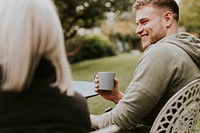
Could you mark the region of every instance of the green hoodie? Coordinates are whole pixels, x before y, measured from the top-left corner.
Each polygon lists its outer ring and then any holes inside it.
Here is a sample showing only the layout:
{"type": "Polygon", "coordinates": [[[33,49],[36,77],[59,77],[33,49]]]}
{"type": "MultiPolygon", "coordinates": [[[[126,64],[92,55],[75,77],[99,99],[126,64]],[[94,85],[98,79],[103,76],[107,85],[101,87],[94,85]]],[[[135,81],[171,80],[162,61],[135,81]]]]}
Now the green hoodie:
{"type": "Polygon", "coordinates": [[[175,34],[175,35],[168,38],[162,40],[161,42],[162,44],[162,41],[167,41],[165,42],[171,43],[179,47],[185,51],[193,60],[196,64],[198,66],[200,66],[200,39],[195,38],[197,37],[192,36],[189,34],[185,32],[181,32],[183,33],[175,34]]]}
{"type": "Polygon", "coordinates": [[[151,126],[155,118],[161,109],[168,99],[180,89],[188,83],[195,79],[200,78],[200,40],[193,36],[185,32],[181,32],[164,38],[156,43],[148,47],[139,61],[135,72],[132,80],[127,89],[123,98],[119,102],[113,110],[107,113],[100,115],[96,117],[98,121],[98,127],[101,128],[113,124],[113,123],[117,125],[121,128],[121,132],[125,132],[126,133],[134,129],[137,124],[143,124],[151,126]]]}

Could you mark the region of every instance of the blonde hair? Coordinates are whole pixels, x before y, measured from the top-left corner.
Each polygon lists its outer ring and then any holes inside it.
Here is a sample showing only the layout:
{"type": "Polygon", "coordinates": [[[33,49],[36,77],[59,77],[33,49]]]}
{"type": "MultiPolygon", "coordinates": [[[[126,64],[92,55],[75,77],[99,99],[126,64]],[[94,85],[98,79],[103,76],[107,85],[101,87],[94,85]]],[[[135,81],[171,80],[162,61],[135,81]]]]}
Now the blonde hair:
{"type": "Polygon", "coordinates": [[[42,56],[52,63],[55,68],[56,74],[56,79],[55,83],[52,83],[51,86],[59,88],[62,92],[66,91],[68,95],[73,95],[73,91],[71,89],[71,84],[72,78],[70,68],[67,59],[65,51],[63,34],[61,25],[53,2],[49,0],[0,0],[0,19],[1,17],[0,26],[0,65],[2,70],[1,75],[1,89],[7,91],[19,91],[23,90],[27,83],[31,80],[35,70],[42,56]]]}
{"type": "Polygon", "coordinates": [[[140,9],[144,6],[149,6],[151,5],[155,7],[158,7],[162,9],[164,8],[168,9],[174,13],[174,18],[178,23],[179,19],[179,9],[178,5],[175,0],[136,0],[132,7],[134,12],[140,9]]]}

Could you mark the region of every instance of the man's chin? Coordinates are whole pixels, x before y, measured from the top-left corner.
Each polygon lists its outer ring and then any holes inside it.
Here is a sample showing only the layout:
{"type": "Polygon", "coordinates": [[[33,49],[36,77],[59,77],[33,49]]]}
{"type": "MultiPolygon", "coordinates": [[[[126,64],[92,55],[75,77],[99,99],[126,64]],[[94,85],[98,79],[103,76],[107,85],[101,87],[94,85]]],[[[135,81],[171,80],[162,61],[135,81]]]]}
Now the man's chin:
{"type": "Polygon", "coordinates": [[[147,43],[142,43],[142,45],[143,49],[149,48],[148,47],[152,44],[147,43]]]}

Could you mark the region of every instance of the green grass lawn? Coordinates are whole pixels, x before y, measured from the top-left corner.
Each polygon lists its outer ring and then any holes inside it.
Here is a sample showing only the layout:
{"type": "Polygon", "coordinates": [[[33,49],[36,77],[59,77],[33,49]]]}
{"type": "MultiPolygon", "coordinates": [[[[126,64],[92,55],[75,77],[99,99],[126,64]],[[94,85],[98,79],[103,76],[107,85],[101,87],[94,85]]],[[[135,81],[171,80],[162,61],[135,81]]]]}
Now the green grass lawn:
{"type": "MultiPolygon", "coordinates": [[[[127,54],[129,53],[125,54],[121,54],[116,56],[103,58],[99,59],[84,61],[74,64],[71,65],[71,68],[74,80],[90,81],[93,82],[93,75],[99,71],[112,71],[116,73],[116,75],[120,82],[120,89],[123,93],[125,91],[128,85],[132,78],[138,61],[141,55],[127,54]]],[[[88,106],[91,114],[101,114],[106,108],[116,106],[112,102],[105,100],[100,96],[96,96],[88,99],[88,106]]],[[[200,133],[200,120],[198,123],[198,127],[196,133],[200,133]]]]}

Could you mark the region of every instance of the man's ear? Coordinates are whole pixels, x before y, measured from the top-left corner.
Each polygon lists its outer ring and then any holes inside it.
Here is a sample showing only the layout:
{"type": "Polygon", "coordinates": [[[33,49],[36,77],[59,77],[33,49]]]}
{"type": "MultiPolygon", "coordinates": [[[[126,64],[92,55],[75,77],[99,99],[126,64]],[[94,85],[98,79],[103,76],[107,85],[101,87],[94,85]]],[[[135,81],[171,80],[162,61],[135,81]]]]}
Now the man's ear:
{"type": "Polygon", "coordinates": [[[169,28],[171,26],[173,19],[173,13],[170,11],[166,11],[164,14],[164,22],[166,27],[169,28]]]}

